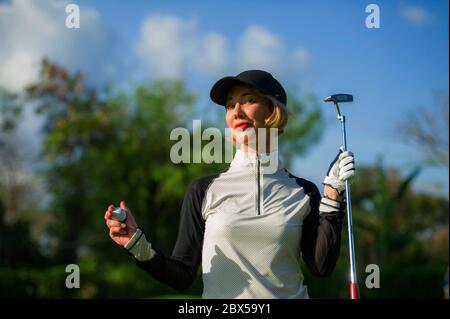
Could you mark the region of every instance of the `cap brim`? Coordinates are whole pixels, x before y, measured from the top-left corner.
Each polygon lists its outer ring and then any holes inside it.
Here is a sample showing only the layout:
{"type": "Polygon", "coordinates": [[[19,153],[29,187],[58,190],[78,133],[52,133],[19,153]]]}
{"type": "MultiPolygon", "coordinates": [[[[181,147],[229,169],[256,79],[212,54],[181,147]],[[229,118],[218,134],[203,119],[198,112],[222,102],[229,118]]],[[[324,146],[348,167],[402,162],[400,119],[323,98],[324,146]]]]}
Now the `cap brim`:
{"type": "Polygon", "coordinates": [[[216,82],[213,86],[210,92],[210,97],[213,102],[220,105],[226,106],[227,99],[229,91],[236,85],[241,85],[254,86],[251,84],[231,76],[229,77],[225,77],[216,82]]]}

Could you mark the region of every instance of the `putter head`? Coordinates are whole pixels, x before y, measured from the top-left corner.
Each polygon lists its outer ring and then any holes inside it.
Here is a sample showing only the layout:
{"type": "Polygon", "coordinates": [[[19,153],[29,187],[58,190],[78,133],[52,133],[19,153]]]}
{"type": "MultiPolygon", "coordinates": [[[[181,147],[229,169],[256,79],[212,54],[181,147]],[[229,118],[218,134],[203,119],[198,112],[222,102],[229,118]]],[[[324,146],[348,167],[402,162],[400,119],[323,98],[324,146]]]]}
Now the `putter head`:
{"type": "Polygon", "coordinates": [[[347,102],[353,102],[353,96],[349,94],[334,94],[336,95],[332,95],[325,98],[324,99],[325,102],[332,102],[336,104],[338,103],[347,102]]]}

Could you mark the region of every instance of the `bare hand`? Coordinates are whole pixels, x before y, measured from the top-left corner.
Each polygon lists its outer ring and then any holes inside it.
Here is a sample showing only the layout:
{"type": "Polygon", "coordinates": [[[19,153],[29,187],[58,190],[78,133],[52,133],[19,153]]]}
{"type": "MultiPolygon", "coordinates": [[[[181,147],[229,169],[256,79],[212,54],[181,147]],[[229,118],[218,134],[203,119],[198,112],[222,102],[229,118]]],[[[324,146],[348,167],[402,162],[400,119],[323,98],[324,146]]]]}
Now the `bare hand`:
{"type": "Polygon", "coordinates": [[[126,205],[124,201],[120,201],[120,208],[124,209],[127,213],[127,217],[124,222],[115,221],[111,219],[111,214],[114,209],[114,205],[110,205],[105,213],[104,217],[106,221],[106,224],[109,229],[109,235],[113,241],[114,241],[119,245],[124,246],[129,241],[136,231],[138,227],[132,214],[130,209],[126,205]]]}

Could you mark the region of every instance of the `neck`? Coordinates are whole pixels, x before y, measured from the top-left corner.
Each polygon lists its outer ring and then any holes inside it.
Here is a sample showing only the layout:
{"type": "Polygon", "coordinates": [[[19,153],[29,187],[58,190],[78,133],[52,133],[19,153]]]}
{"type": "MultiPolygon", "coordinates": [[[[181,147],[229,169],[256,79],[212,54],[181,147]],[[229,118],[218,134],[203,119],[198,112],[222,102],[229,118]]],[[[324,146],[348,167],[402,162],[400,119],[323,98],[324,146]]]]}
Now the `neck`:
{"type": "MultiPolygon", "coordinates": [[[[269,154],[276,148],[275,146],[271,145],[271,141],[270,136],[268,133],[266,136],[266,144],[264,150],[266,151],[260,151],[260,147],[258,147],[258,142],[253,144],[256,144],[254,145],[249,145],[248,143],[244,143],[240,144],[240,150],[244,152],[258,153],[262,153],[269,154]]],[[[258,141],[259,141],[257,137],[256,139],[258,141]]]]}

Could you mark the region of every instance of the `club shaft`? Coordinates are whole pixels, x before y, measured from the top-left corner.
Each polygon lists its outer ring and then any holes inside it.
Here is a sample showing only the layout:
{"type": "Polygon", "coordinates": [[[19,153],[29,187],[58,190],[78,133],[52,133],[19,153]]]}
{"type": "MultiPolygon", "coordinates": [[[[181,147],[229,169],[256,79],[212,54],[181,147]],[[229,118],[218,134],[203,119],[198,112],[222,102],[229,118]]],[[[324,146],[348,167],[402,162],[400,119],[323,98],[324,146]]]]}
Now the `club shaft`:
{"type": "MultiPolygon", "coordinates": [[[[351,288],[351,299],[358,299],[359,297],[357,286],[357,282],[355,260],[354,244],[353,233],[352,216],[351,199],[351,193],[350,184],[348,180],[345,181],[346,191],[347,219],[348,231],[349,254],[350,262],[350,270],[351,288]]],[[[345,123],[345,116],[341,115],[339,109],[338,105],[336,103],[336,109],[338,113],[338,118],[341,122],[342,134],[342,138],[344,151],[348,150],[347,149],[346,126],[345,123]]]]}

